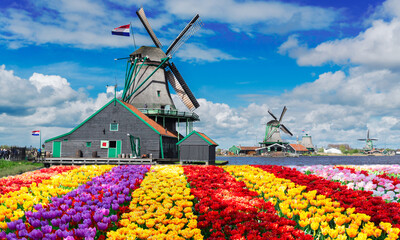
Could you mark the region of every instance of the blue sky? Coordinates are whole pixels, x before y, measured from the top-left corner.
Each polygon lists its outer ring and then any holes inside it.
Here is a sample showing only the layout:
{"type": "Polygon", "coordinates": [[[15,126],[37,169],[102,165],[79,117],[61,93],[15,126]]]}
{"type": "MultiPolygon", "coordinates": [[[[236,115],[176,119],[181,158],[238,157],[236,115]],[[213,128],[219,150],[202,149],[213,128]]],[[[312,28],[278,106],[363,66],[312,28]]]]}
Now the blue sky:
{"type": "MultiPolygon", "coordinates": [[[[196,110],[202,121],[195,124],[196,129],[205,132],[225,149],[234,144],[253,145],[262,140],[264,124],[271,119],[267,112],[268,108],[278,116],[284,105],[288,107],[284,122],[295,137],[282,136],[292,142],[305,131],[313,136],[314,144],[324,146],[330,143],[346,143],[359,148],[364,145],[356,139],[364,138],[368,127],[372,137],[379,138],[378,147],[399,148],[400,126],[400,98],[398,85],[400,56],[400,2],[395,0],[379,1],[246,1],[224,0],[219,1],[169,0],[162,1],[122,0],[112,1],[108,0],[12,1],[2,0],[0,6],[0,85],[0,144],[17,145],[38,145],[38,138],[29,135],[32,130],[42,129],[43,140],[68,131],[89,116],[112,97],[112,91],[107,85],[123,85],[126,62],[113,59],[128,56],[134,49],[132,38],[112,36],[111,29],[131,22],[137,46],[153,44],[134,12],[143,5],[150,23],[165,49],[195,13],[199,13],[204,26],[178,50],[172,59],[202,106],[196,110]]],[[[175,95],[176,105],[182,106],[175,95]]]]}

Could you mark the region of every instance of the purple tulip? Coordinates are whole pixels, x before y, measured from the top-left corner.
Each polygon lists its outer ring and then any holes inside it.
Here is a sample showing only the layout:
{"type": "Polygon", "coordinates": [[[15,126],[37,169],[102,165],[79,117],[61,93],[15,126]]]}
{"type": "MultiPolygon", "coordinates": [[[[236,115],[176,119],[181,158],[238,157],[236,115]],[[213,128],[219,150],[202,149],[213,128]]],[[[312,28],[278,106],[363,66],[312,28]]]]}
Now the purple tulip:
{"type": "Polygon", "coordinates": [[[6,233],[2,231],[0,231],[0,239],[5,238],[6,237],[6,233]]]}
{"type": "Polygon", "coordinates": [[[66,211],[68,208],[68,206],[64,204],[63,203],[60,207],[62,211],[66,211]]]}
{"type": "Polygon", "coordinates": [[[43,237],[43,233],[39,230],[35,229],[33,230],[29,233],[29,237],[33,239],[42,239],[43,237]]]}
{"type": "Polygon", "coordinates": [[[47,233],[51,233],[52,231],[52,226],[46,225],[48,226],[42,226],[41,228],[42,232],[46,234],[47,233]]]}
{"type": "Polygon", "coordinates": [[[72,216],[72,221],[74,221],[76,223],[80,222],[81,218],[81,214],[80,213],[76,213],[76,214],[72,216]]]}
{"type": "Polygon", "coordinates": [[[69,209],[67,212],[67,214],[71,216],[76,214],[76,210],[74,209],[69,209]]]}
{"type": "Polygon", "coordinates": [[[11,230],[16,230],[17,222],[15,221],[11,221],[13,222],[7,222],[7,227],[11,230]]]}
{"type": "Polygon", "coordinates": [[[16,225],[16,229],[19,231],[26,229],[26,225],[22,223],[20,223],[16,225]]]}
{"type": "Polygon", "coordinates": [[[37,228],[42,225],[41,224],[40,220],[36,219],[31,219],[33,218],[29,219],[28,221],[30,224],[31,225],[35,228],[37,228]]]}
{"type": "Polygon", "coordinates": [[[88,224],[84,223],[80,224],[78,224],[78,228],[81,229],[87,228],[90,226],[88,224]]]}
{"type": "Polygon", "coordinates": [[[96,212],[93,216],[93,220],[97,222],[101,221],[103,217],[103,214],[96,212]]]}
{"type": "Polygon", "coordinates": [[[43,221],[45,220],[41,221],[41,226],[47,226],[48,225],[48,221],[43,221]]]}
{"type": "Polygon", "coordinates": [[[75,230],[75,235],[78,237],[85,237],[85,229],[82,229],[80,228],[75,230]]]}
{"type": "Polygon", "coordinates": [[[42,206],[41,204],[36,204],[34,207],[34,209],[38,211],[44,208],[42,206]]]}
{"type": "Polygon", "coordinates": [[[97,225],[100,230],[105,231],[107,229],[108,225],[108,223],[106,223],[98,222],[97,225]]]}
{"type": "Polygon", "coordinates": [[[117,204],[112,204],[112,208],[115,212],[116,211],[119,209],[119,205],[117,204]]]}
{"type": "Polygon", "coordinates": [[[110,219],[112,222],[117,222],[118,220],[118,219],[117,215],[112,215],[111,214],[110,219]]]}
{"type": "Polygon", "coordinates": [[[84,219],[83,222],[84,224],[91,225],[92,223],[91,219],[90,218],[88,219],[84,219]]]}
{"type": "MultiPolygon", "coordinates": [[[[22,237],[28,236],[28,231],[24,229],[24,230],[19,231],[19,236],[22,237]]],[[[0,237],[1,239],[1,235],[0,237]]]]}
{"type": "Polygon", "coordinates": [[[59,227],[61,230],[65,230],[69,228],[69,223],[65,223],[67,224],[60,224],[59,227]]]}
{"type": "Polygon", "coordinates": [[[52,225],[56,227],[60,227],[59,226],[61,222],[61,219],[57,218],[56,219],[52,219],[51,222],[52,225]]]}

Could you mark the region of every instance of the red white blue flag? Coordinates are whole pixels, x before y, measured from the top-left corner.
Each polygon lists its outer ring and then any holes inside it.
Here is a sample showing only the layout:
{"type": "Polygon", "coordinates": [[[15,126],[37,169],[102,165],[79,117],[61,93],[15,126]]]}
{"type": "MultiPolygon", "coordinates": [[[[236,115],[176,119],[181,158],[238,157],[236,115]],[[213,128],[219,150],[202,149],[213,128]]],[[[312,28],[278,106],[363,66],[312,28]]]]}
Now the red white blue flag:
{"type": "Polygon", "coordinates": [[[112,30],[112,35],[128,36],[129,38],[130,34],[130,24],[126,25],[124,25],[116,28],[112,30]]]}
{"type": "Polygon", "coordinates": [[[36,131],[32,131],[32,135],[35,136],[39,136],[40,134],[40,130],[34,130],[36,131]]]}

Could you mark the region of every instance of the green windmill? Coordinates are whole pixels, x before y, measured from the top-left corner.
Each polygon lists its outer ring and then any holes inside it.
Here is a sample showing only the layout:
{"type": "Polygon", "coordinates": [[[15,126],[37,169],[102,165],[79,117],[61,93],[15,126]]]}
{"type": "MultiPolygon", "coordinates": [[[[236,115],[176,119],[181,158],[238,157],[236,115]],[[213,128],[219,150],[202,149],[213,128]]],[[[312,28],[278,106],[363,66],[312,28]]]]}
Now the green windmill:
{"type": "Polygon", "coordinates": [[[280,133],[280,129],[281,130],[285,133],[291,136],[293,136],[293,134],[282,124],[282,120],[284,115],[287,110],[286,106],[285,105],[279,119],[269,110],[268,109],[268,113],[273,117],[273,120],[269,121],[266,125],[265,137],[264,138],[263,142],[260,142],[261,145],[265,147],[277,143],[283,143],[280,133]]]}
{"type": "Polygon", "coordinates": [[[365,145],[364,150],[369,151],[373,150],[374,149],[373,142],[373,141],[377,141],[379,139],[374,139],[369,137],[369,128],[367,131],[367,138],[365,139],[357,139],[360,141],[366,141],[366,147],[365,145]]]}

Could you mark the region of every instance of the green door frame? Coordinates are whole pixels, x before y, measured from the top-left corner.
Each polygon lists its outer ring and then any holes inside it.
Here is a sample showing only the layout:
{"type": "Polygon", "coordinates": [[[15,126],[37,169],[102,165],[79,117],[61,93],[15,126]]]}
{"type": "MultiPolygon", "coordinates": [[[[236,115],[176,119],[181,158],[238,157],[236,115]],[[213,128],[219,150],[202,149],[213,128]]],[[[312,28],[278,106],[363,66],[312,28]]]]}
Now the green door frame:
{"type": "Polygon", "coordinates": [[[59,157],[57,158],[61,157],[61,148],[62,144],[61,141],[53,141],[53,149],[52,147],[53,153],[53,157],[59,157]]]}

